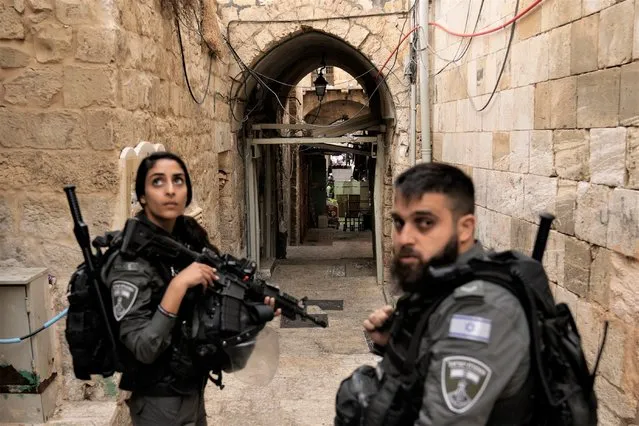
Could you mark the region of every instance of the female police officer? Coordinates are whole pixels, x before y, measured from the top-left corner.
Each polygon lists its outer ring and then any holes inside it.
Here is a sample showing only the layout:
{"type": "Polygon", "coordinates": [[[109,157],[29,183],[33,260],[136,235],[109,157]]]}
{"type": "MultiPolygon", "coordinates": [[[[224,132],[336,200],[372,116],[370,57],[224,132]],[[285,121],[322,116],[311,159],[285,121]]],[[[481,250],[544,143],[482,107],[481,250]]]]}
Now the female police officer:
{"type": "MultiPolygon", "coordinates": [[[[119,322],[119,339],[128,350],[134,366],[125,368],[119,387],[133,392],[128,402],[133,425],[207,425],[203,397],[208,373],[197,368],[187,344],[182,337],[181,329],[190,319],[198,293],[194,288],[200,285],[209,286],[218,278],[214,269],[207,265],[194,262],[180,271],[168,261],[157,257],[129,259],[117,254],[110,264],[105,281],[111,291],[115,319],[119,322]]],[[[192,198],[192,186],[186,166],[178,156],[164,151],[150,155],[141,162],[137,172],[135,188],[138,199],[143,208],[139,215],[139,219],[153,225],[157,232],[170,236],[193,250],[200,251],[205,247],[216,250],[210,243],[206,232],[196,221],[183,215],[192,198]]],[[[275,302],[268,298],[264,302],[273,306],[275,302]]]]}

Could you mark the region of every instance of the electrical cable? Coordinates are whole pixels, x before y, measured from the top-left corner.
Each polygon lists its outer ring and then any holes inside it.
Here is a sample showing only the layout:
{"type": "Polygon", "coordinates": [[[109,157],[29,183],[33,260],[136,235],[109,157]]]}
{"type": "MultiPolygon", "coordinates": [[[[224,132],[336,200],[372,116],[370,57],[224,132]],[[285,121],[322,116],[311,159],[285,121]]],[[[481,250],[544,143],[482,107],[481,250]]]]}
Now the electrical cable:
{"type": "Polygon", "coordinates": [[[44,325],[36,330],[26,335],[21,337],[0,339],[0,344],[12,344],[19,343],[27,339],[32,337],[51,326],[53,324],[58,321],[62,318],[67,315],[68,311],[68,307],[48,321],[44,323],[44,325]]]}
{"type": "MultiPolygon", "coordinates": [[[[455,54],[452,60],[448,60],[447,64],[443,66],[440,70],[436,72],[433,76],[434,77],[440,74],[453,63],[456,63],[461,60],[465,56],[469,49],[474,37],[470,37],[464,49],[460,55],[459,49],[462,45],[463,40],[461,41],[455,54]],[[459,57],[457,56],[459,53],[459,57]]],[[[485,0],[481,0],[474,27],[472,28],[474,33],[477,29],[481,16],[485,0]]],[[[469,3],[466,20],[465,29],[467,28],[470,17],[471,7],[469,3]]],[[[447,60],[439,56],[432,48],[431,50],[436,56],[443,60],[447,60]]]]}
{"type": "Polygon", "coordinates": [[[513,24],[525,15],[544,0],[535,0],[535,1],[519,13],[516,12],[515,16],[506,22],[496,27],[486,30],[469,34],[459,33],[451,30],[447,28],[436,22],[429,22],[428,24],[435,27],[440,29],[452,35],[465,38],[470,37],[475,37],[492,33],[500,30],[507,27],[511,24],[513,24]]]}
{"type": "Polygon", "coordinates": [[[183,44],[182,40],[180,22],[176,16],[176,21],[179,44],[181,55],[183,70],[188,90],[194,102],[200,105],[204,102],[209,92],[209,88],[210,84],[212,71],[213,55],[209,51],[209,63],[208,78],[206,87],[205,92],[201,100],[198,101],[194,94],[189,80],[186,63],[183,44]]]}
{"type": "MultiPolygon", "coordinates": [[[[476,106],[472,97],[468,92],[467,84],[464,84],[464,87],[469,100],[476,112],[480,112],[486,109],[490,103],[492,99],[496,93],[502,77],[507,59],[508,59],[514,37],[515,31],[515,24],[513,23],[509,40],[507,45],[506,50],[500,71],[499,73],[494,87],[489,98],[484,105],[484,106],[479,109],[476,106]]],[[[517,0],[515,7],[515,13],[516,15],[521,0],[517,0]]],[[[457,70],[461,73],[458,66],[457,70]]]]}

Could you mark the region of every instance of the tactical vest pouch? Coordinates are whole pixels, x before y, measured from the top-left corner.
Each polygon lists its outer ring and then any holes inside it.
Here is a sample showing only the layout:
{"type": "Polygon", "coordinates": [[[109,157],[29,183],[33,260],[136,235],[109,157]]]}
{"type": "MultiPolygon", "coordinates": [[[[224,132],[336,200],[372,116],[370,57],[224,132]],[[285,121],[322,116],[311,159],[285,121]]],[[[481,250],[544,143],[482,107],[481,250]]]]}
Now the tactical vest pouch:
{"type": "MultiPolygon", "coordinates": [[[[355,372],[341,383],[337,396],[335,426],[345,426],[357,425],[374,426],[390,426],[412,424],[418,415],[423,393],[423,377],[417,364],[429,363],[427,359],[418,360],[419,351],[423,336],[428,326],[428,320],[443,298],[440,298],[432,302],[421,316],[412,334],[409,347],[404,353],[390,342],[381,362],[382,372],[378,374],[378,370],[370,366],[359,367],[355,372]]],[[[402,317],[393,321],[391,336],[401,328],[402,317]]]]}
{"type": "Polygon", "coordinates": [[[78,379],[89,380],[92,374],[100,375],[107,377],[113,375],[116,370],[116,364],[111,345],[107,337],[107,332],[105,324],[92,283],[83,264],[72,274],[69,285],[68,294],[69,307],[66,324],[65,335],[73,361],[74,374],[78,379]]]}
{"type": "Polygon", "coordinates": [[[604,329],[604,337],[594,369],[590,373],[582,348],[580,335],[569,307],[563,303],[556,304],[550,290],[547,277],[541,263],[517,251],[506,251],[491,255],[489,260],[472,260],[465,271],[457,271],[452,284],[454,288],[476,279],[484,280],[501,286],[507,289],[517,297],[525,311],[529,325],[531,340],[531,367],[536,386],[535,393],[534,424],[549,426],[597,426],[597,398],[594,391],[594,381],[607,332],[607,322],[604,329]]]}

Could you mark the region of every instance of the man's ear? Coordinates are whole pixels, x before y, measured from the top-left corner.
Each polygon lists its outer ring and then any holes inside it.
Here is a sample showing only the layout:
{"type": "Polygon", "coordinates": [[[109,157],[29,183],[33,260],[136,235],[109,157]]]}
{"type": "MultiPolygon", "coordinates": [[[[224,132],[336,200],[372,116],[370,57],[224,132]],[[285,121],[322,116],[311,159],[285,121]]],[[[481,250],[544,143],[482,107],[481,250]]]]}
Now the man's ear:
{"type": "Polygon", "coordinates": [[[475,231],[476,219],[473,214],[467,214],[459,218],[457,222],[457,232],[458,238],[460,243],[464,243],[475,239],[475,231]]]}

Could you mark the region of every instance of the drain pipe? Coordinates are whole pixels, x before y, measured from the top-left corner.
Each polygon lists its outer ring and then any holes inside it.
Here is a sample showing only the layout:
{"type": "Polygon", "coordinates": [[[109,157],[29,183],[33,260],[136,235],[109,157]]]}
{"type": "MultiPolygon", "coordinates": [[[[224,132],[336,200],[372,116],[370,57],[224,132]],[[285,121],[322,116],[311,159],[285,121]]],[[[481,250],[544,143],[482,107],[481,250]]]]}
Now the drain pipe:
{"type": "MultiPolygon", "coordinates": [[[[415,166],[417,155],[416,149],[417,129],[417,96],[416,92],[417,68],[416,66],[417,60],[416,54],[417,36],[416,32],[412,32],[409,56],[409,62],[407,65],[405,75],[409,78],[410,86],[410,104],[409,127],[409,153],[411,166],[415,166]]],[[[415,14],[412,14],[413,19],[412,26],[415,27],[416,23],[415,14]]],[[[410,3],[412,3],[411,10],[415,4],[415,0],[410,3]]]]}
{"type": "Polygon", "coordinates": [[[429,75],[428,42],[428,34],[429,30],[428,21],[428,12],[429,0],[423,0],[419,2],[418,14],[419,34],[419,58],[418,63],[420,87],[420,94],[419,98],[420,108],[420,118],[422,142],[421,157],[422,162],[432,162],[432,144],[430,136],[430,122],[429,75]]]}

